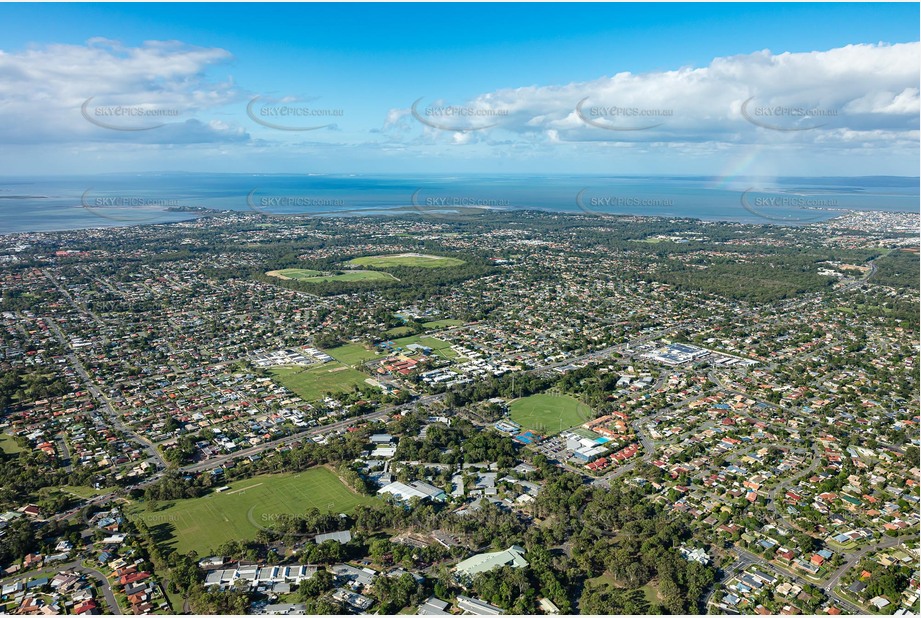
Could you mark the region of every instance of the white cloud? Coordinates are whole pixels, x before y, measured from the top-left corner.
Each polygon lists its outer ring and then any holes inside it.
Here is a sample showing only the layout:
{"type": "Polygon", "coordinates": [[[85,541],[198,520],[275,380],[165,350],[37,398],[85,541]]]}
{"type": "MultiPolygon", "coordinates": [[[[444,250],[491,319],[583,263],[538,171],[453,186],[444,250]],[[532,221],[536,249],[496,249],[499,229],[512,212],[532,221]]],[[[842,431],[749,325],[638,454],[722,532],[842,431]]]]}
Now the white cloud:
{"type": "Polygon", "coordinates": [[[215,82],[208,80],[205,73],[208,68],[231,59],[231,54],[224,49],[195,47],[176,41],[149,41],[138,47],[129,48],[109,39],[93,38],[84,45],[55,44],[14,53],[0,52],[0,140],[9,143],[92,141],[126,141],[127,137],[143,143],[181,143],[240,139],[240,129],[195,116],[238,99],[240,95],[231,81],[215,82]],[[107,127],[149,129],[126,132],[107,127]]]}
{"type": "MultiPolygon", "coordinates": [[[[852,45],[826,51],[772,54],[769,50],[715,59],[706,68],[684,67],[669,71],[640,74],[625,72],[583,83],[537,87],[508,88],[480,95],[461,105],[476,109],[506,110],[507,116],[496,116],[497,127],[478,132],[473,140],[487,142],[517,134],[520,139],[541,136],[547,142],[592,142],[686,144],[715,141],[736,144],[833,142],[844,148],[892,140],[903,145],[918,144],[919,101],[919,43],[900,44],[852,45]]],[[[403,110],[390,110],[391,118],[403,110]]],[[[427,131],[434,140],[438,132],[427,131]]]]}
{"type": "MultiPolygon", "coordinates": [[[[97,37],[81,45],[46,45],[0,54],[0,143],[19,145],[0,154],[4,168],[30,171],[54,161],[59,168],[115,168],[129,163],[141,169],[197,168],[234,166],[238,169],[300,169],[304,161],[329,161],[330,169],[383,168],[401,159],[420,169],[469,163],[490,169],[611,170],[701,171],[730,165],[741,153],[758,150],[760,166],[789,166],[788,174],[821,160],[827,171],[910,173],[917,165],[919,105],[919,43],[855,45],[824,51],[776,54],[767,50],[715,59],[708,65],[639,74],[624,72],[584,82],[506,88],[481,94],[467,101],[442,101],[433,96],[418,103],[417,114],[430,107],[451,106],[480,111],[480,115],[429,115],[427,125],[415,118],[409,106],[344,118],[333,127],[305,135],[260,128],[245,113],[246,104],[257,94],[213,73],[234,58],[226,49],[197,47],[176,41],[149,41],[134,47],[97,37]],[[764,115],[775,107],[831,110],[831,116],[764,115]],[[109,113],[119,107],[145,111],[142,115],[120,116],[109,113]],[[104,125],[143,129],[139,131],[112,130],[104,125]],[[799,132],[768,129],[805,128],[799,132]],[[754,120],[745,119],[743,104],[754,120]],[[583,100],[581,116],[575,107],[583,100]]],[[[318,106],[349,108],[347,100],[318,106]]],[[[281,102],[301,100],[285,95],[281,102]]]]}

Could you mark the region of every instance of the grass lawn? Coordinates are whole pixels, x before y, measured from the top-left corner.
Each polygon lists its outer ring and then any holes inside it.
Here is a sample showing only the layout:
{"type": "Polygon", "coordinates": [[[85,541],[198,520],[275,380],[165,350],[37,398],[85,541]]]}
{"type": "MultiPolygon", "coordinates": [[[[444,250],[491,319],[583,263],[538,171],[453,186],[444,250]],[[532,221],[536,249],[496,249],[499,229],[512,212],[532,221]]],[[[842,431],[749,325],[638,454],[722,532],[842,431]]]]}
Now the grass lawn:
{"type": "Polygon", "coordinates": [[[14,437],[8,434],[0,433],[0,450],[7,454],[17,454],[23,450],[17,443],[14,437]]]}
{"type": "Polygon", "coordinates": [[[586,584],[594,584],[592,585],[605,584],[616,588],[616,581],[612,574],[608,571],[605,571],[602,575],[592,578],[586,580],[586,584]]]}
{"type": "Polygon", "coordinates": [[[331,356],[341,363],[353,366],[378,357],[380,355],[374,351],[366,348],[360,344],[347,344],[338,347],[324,350],[331,356]]]}
{"type": "Polygon", "coordinates": [[[641,588],[645,595],[647,601],[651,604],[660,604],[661,602],[658,598],[658,590],[655,584],[655,580],[649,582],[641,588]]]}
{"type": "Polygon", "coordinates": [[[306,269],[284,269],[282,270],[270,271],[265,274],[282,279],[292,279],[312,283],[335,281],[347,282],[358,281],[389,280],[396,280],[396,278],[388,273],[378,271],[356,270],[344,271],[339,274],[325,273],[318,271],[306,269]]]}
{"type": "Polygon", "coordinates": [[[183,612],[184,604],[184,599],[182,595],[178,593],[172,593],[167,590],[166,589],[165,593],[172,611],[171,614],[180,614],[183,612]]]}
{"type": "Polygon", "coordinates": [[[384,333],[389,337],[393,338],[398,337],[403,337],[412,334],[413,330],[411,327],[399,326],[400,327],[391,328],[384,333]]]}
{"type": "Polygon", "coordinates": [[[571,396],[563,395],[539,394],[512,401],[509,406],[511,420],[520,425],[525,429],[529,429],[545,435],[552,435],[581,424],[592,418],[592,409],[571,396]]]}
{"type": "Polygon", "coordinates": [[[368,266],[376,268],[411,267],[438,268],[451,267],[463,265],[465,261],[455,258],[417,254],[382,255],[361,257],[350,260],[348,264],[355,266],[368,266]]]}
{"type": "Polygon", "coordinates": [[[463,325],[465,323],[463,321],[454,319],[442,319],[423,323],[423,326],[429,329],[437,329],[450,327],[463,325]]]}
{"type": "Polygon", "coordinates": [[[100,489],[96,489],[88,486],[78,486],[64,485],[60,487],[61,492],[69,493],[83,499],[89,499],[109,492],[116,488],[113,487],[104,487],[100,489]]]}
{"type": "Polygon", "coordinates": [[[296,474],[266,474],[232,483],[229,490],[219,493],[214,492],[203,497],[165,502],[166,508],[156,511],[148,511],[142,504],[135,504],[127,509],[128,517],[145,521],[160,544],[174,547],[183,554],[193,550],[202,556],[211,555],[218,546],[226,541],[254,539],[260,527],[270,528],[279,515],[302,513],[312,507],[325,511],[349,513],[356,505],[374,502],[375,498],[356,494],[343,484],[335,473],[325,468],[318,467],[296,474]]]}
{"type": "MultiPolygon", "coordinates": [[[[651,605],[661,603],[657,596],[658,591],[657,586],[657,581],[655,578],[643,586],[639,588],[643,593],[647,602],[651,605]]],[[[596,585],[603,584],[618,589],[623,589],[609,571],[605,571],[602,575],[586,580],[586,583],[596,585]]]]}
{"type": "Polygon", "coordinates": [[[448,359],[453,359],[458,357],[458,353],[452,349],[450,343],[436,338],[422,335],[416,335],[392,340],[393,346],[404,348],[409,345],[414,344],[418,344],[432,349],[433,353],[448,359]]]}
{"type": "Polygon", "coordinates": [[[272,367],[270,371],[273,377],[284,386],[306,401],[316,401],[324,398],[327,392],[335,393],[351,391],[354,386],[367,386],[364,381],[368,376],[339,362],[328,362],[321,365],[308,367],[288,366],[272,367]]]}

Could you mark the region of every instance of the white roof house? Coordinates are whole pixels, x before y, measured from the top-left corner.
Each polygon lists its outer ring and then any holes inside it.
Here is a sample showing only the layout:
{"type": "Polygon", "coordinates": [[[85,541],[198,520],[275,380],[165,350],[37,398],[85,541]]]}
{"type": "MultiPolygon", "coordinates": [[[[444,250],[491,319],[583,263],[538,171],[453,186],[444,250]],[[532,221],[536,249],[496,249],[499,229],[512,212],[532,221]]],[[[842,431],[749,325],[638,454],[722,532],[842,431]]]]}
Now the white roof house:
{"type": "Polygon", "coordinates": [[[553,602],[545,598],[541,598],[539,601],[539,605],[542,611],[546,614],[559,614],[560,610],[553,602]]]}
{"type": "Polygon", "coordinates": [[[869,601],[871,605],[880,610],[891,604],[890,603],[889,600],[881,596],[877,596],[869,601]]]}
{"type": "Polygon", "coordinates": [[[701,548],[689,549],[685,547],[681,547],[679,551],[684,558],[689,561],[697,562],[705,566],[709,564],[710,558],[708,554],[701,548]]]}

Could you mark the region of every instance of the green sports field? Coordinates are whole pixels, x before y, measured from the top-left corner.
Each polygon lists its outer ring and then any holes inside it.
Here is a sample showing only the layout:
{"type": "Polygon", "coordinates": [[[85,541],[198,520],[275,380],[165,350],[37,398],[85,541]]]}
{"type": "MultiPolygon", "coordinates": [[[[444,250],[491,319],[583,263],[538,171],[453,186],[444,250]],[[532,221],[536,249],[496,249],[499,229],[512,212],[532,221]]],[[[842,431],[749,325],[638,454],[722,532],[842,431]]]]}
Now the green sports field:
{"type": "Polygon", "coordinates": [[[465,323],[463,321],[454,319],[442,319],[423,323],[423,326],[429,329],[437,329],[450,327],[463,325],[465,323]]]}
{"type": "Polygon", "coordinates": [[[347,344],[338,347],[325,350],[325,352],[340,362],[349,365],[353,366],[378,357],[380,355],[374,351],[369,350],[360,344],[347,344]]]}
{"type": "Polygon", "coordinates": [[[387,280],[395,280],[397,279],[388,273],[377,271],[358,270],[344,271],[339,274],[325,273],[319,271],[306,269],[281,269],[283,270],[270,271],[265,274],[282,279],[292,279],[312,283],[317,283],[333,281],[347,282],[362,281],[387,280]]]}
{"type": "Polygon", "coordinates": [[[339,362],[332,361],[321,365],[304,368],[287,366],[274,367],[269,370],[274,379],[306,401],[316,401],[324,398],[327,392],[338,393],[351,391],[356,386],[360,387],[367,386],[364,381],[368,376],[339,362]]]}
{"type": "Polygon", "coordinates": [[[227,541],[254,539],[260,527],[271,528],[280,514],[296,515],[314,506],[323,512],[350,513],[357,505],[374,502],[375,498],[354,493],[340,481],[336,474],[325,468],[313,468],[301,473],[267,474],[231,483],[227,491],[210,493],[204,497],[167,502],[168,507],[157,511],[148,511],[142,504],[135,504],[128,508],[128,517],[144,520],[161,543],[174,547],[182,554],[194,550],[201,556],[211,555],[218,546],[227,541]]]}
{"type": "Polygon", "coordinates": [[[397,255],[384,255],[359,257],[351,260],[347,263],[354,266],[368,266],[376,268],[411,267],[439,268],[459,266],[465,264],[463,260],[447,257],[416,254],[399,254],[397,255]]]}
{"type": "Polygon", "coordinates": [[[572,397],[565,395],[538,394],[512,401],[509,406],[511,420],[518,424],[523,428],[535,431],[543,435],[552,435],[579,425],[593,418],[591,408],[572,397]]]}
{"type": "Polygon", "coordinates": [[[384,334],[391,338],[408,336],[413,332],[412,328],[403,326],[399,326],[387,330],[384,334]]]}
{"type": "Polygon", "coordinates": [[[392,340],[395,347],[401,347],[405,349],[409,344],[418,344],[432,349],[434,354],[438,355],[450,360],[458,357],[458,354],[450,347],[451,343],[432,337],[416,335],[392,340]]]}

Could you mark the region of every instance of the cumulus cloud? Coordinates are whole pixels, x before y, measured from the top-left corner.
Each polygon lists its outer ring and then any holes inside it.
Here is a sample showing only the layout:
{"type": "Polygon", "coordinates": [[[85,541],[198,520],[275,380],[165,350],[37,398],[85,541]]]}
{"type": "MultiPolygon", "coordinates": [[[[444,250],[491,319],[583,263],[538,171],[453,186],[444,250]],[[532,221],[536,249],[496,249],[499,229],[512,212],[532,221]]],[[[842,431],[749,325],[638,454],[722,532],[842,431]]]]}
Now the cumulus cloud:
{"type": "Polygon", "coordinates": [[[138,47],[126,47],[116,41],[95,37],[83,45],[56,44],[32,48],[16,53],[0,52],[0,139],[8,143],[27,143],[89,141],[124,141],[129,134],[132,141],[147,143],[199,143],[205,141],[240,141],[241,129],[199,115],[240,98],[232,81],[210,81],[206,75],[207,68],[231,60],[231,54],[224,49],[196,47],[177,41],[149,41],[138,47]]]}
{"type": "MultiPolygon", "coordinates": [[[[860,147],[884,142],[917,143],[919,111],[919,43],[885,44],[858,44],[825,51],[775,54],[767,50],[715,59],[707,67],[684,67],[669,71],[639,74],[625,72],[587,82],[558,85],[509,88],[482,94],[457,106],[486,112],[496,127],[469,133],[469,141],[489,142],[508,138],[508,134],[546,144],[569,142],[603,142],[676,145],[718,141],[731,144],[824,142],[842,147],[860,147]]],[[[454,133],[446,130],[442,137],[425,126],[423,134],[448,141],[454,133]]],[[[405,119],[409,110],[390,110],[388,120],[405,119]]]]}
{"type": "Polygon", "coordinates": [[[0,142],[21,146],[6,151],[3,163],[32,171],[36,163],[57,160],[62,168],[122,165],[127,160],[139,168],[236,164],[247,170],[257,156],[266,166],[331,157],[341,169],[413,158],[424,167],[444,156],[446,167],[454,161],[549,164],[555,170],[563,160],[571,169],[626,169],[643,164],[643,169],[684,169],[687,161],[704,168],[752,149],[795,167],[824,156],[828,169],[839,170],[841,161],[862,159],[883,170],[916,161],[919,136],[919,43],[851,45],[827,51],[776,53],[767,50],[715,59],[706,66],[638,74],[623,72],[583,82],[505,88],[456,102],[431,96],[374,115],[303,119],[305,125],[322,124],[327,128],[303,133],[266,128],[246,112],[248,102],[263,105],[303,103],[307,108],[349,108],[349,102],[261,96],[214,74],[233,58],[228,50],[193,46],[180,41],[149,41],[134,47],[99,37],[80,45],[50,44],[14,52],[0,51],[0,142]]]}

